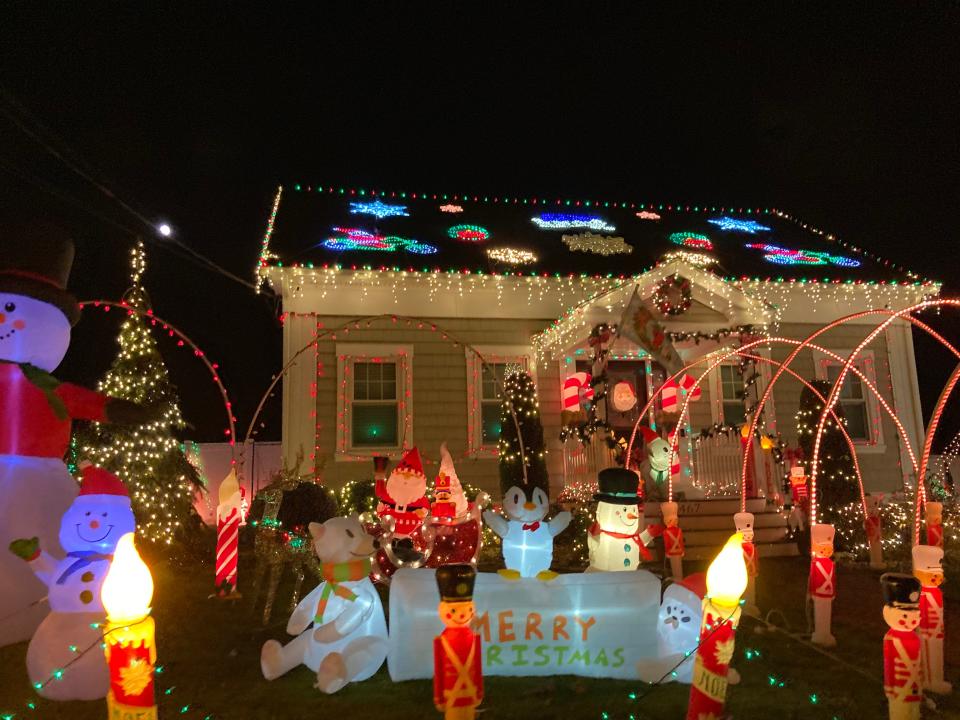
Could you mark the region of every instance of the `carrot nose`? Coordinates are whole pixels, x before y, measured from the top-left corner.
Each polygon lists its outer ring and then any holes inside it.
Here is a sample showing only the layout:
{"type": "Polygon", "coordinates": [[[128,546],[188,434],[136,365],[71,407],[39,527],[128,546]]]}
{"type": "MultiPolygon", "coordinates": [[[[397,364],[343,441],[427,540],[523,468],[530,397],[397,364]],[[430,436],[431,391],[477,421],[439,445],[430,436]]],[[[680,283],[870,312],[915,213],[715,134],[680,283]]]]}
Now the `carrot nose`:
{"type": "Polygon", "coordinates": [[[626,514],[626,518],[630,520],[638,519],[638,515],[629,512],[626,514]]]}
{"type": "Polygon", "coordinates": [[[96,520],[91,520],[89,524],[91,529],[98,529],[99,527],[99,522],[96,520]]]}
{"type": "Polygon", "coordinates": [[[524,509],[529,510],[535,510],[537,506],[532,502],[527,501],[529,502],[524,503],[524,509]]]}

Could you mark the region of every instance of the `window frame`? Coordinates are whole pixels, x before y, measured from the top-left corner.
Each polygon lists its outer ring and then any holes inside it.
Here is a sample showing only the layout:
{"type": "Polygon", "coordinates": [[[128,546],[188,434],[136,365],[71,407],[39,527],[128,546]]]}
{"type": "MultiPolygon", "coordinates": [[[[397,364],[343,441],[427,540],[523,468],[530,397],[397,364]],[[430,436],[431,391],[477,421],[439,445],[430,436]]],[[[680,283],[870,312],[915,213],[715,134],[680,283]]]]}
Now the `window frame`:
{"type": "MultiPolygon", "coordinates": [[[[881,453],[886,451],[879,401],[861,380],[862,399],[869,434],[869,438],[851,438],[858,452],[869,453],[881,453]]],[[[875,388],[877,387],[875,367],[875,355],[873,349],[864,349],[854,363],[875,388]]],[[[830,383],[828,367],[840,367],[843,363],[832,358],[817,350],[813,350],[816,378],[830,383]]],[[[839,350],[830,349],[838,355],[846,359],[853,352],[849,349],[839,350]]],[[[842,405],[844,401],[841,398],[838,402],[842,405]]]]}
{"type": "Polygon", "coordinates": [[[474,345],[473,349],[465,348],[467,396],[467,457],[496,459],[498,455],[498,442],[483,443],[483,365],[476,353],[479,353],[488,364],[503,364],[514,363],[519,365],[528,372],[536,383],[536,365],[532,362],[533,352],[531,346],[517,345],[474,345]]]}
{"type": "MultiPolygon", "coordinates": [[[[711,371],[709,381],[711,398],[711,416],[714,423],[724,425],[730,424],[726,416],[725,409],[725,404],[733,400],[725,400],[723,394],[722,367],[731,367],[736,371],[739,366],[739,359],[723,362],[711,371]]],[[[741,405],[745,408],[745,398],[740,398],[741,405]]],[[[742,388],[742,378],[741,380],[741,390],[742,388]]]]}
{"type": "MultiPolygon", "coordinates": [[[[335,457],[336,461],[367,461],[375,455],[399,456],[413,444],[413,346],[408,344],[378,343],[338,343],[336,345],[337,367],[337,443],[335,457]],[[374,446],[354,446],[352,433],[353,419],[355,363],[394,363],[396,367],[397,444],[374,446]]],[[[377,400],[360,402],[376,404],[377,400]]]]}

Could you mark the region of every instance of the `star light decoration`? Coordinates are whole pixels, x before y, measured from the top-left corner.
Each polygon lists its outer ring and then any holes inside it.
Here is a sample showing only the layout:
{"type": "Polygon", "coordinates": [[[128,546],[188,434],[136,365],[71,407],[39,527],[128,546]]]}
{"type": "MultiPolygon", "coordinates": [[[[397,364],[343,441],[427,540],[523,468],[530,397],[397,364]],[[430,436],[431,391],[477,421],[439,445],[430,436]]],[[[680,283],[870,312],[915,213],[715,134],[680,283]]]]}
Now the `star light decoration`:
{"type": "Polygon", "coordinates": [[[410,216],[406,210],[406,206],[386,204],[379,200],[371,202],[350,202],[350,210],[351,214],[369,214],[381,219],[394,216],[410,216]]]}
{"type": "Polygon", "coordinates": [[[341,233],[346,237],[339,237],[329,238],[320,243],[323,247],[334,252],[353,251],[369,251],[394,252],[400,249],[416,254],[432,254],[437,252],[437,247],[410,239],[394,236],[383,236],[374,234],[360,228],[334,227],[333,231],[341,233]]]}
{"type": "Polygon", "coordinates": [[[754,234],[759,231],[769,231],[772,229],[762,225],[753,220],[745,220],[724,216],[719,218],[709,219],[708,222],[716,226],[723,231],[733,231],[754,234]]]}
{"type": "Polygon", "coordinates": [[[670,242],[685,247],[703,250],[713,250],[713,244],[709,237],[700,233],[688,232],[674,232],[669,237],[670,242]]]}
{"type": "Polygon", "coordinates": [[[458,205],[452,204],[444,204],[439,207],[439,211],[447,213],[459,213],[463,212],[463,207],[458,205]]]}
{"type": "Polygon", "coordinates": [[[772,245],[760,243],[747,243],[744,247],[763,251],[765,260],[772,263],[782,265],[823,265],[830,264],[842,267],[856,268],[861,265],[860,261],[843,256],[832,255],[826,252],[803,250],[794,250],[772,245]]]}
{"type": "Polygon", "coordinates": [[[625,242],[623,237],[605,236],[588,232],[576,235],[563,235],[562,239],[571,251],[589,252],[605,256],[616,254],[627,254],[632,253],[633,247],[625,242]]]}
{"type": "Polygon", "coordinates": [[[532,222],[542,229],[571,229],[584,228],[609,232],[615,231],[615,226],[609,224],[597,215],[562,213],[544,213],[531,219],[532,222]]]}
{"type": "Polygon", "coordinates": [[[532,252],[521,249],[506,247],[500,248],[490,248],[486,251],[489,258],[495,261],[513,265],[531,264],[537,261],[537,256],[532,252]]]}

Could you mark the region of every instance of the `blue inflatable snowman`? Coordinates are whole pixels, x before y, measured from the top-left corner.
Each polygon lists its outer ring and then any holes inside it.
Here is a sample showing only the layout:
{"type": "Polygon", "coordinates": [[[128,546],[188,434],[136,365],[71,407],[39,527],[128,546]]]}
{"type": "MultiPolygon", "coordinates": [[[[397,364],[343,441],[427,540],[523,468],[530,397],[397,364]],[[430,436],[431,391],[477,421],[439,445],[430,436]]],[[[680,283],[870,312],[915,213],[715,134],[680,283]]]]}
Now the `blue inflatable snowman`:
{"type": "Polygon", "coordinates": [[[56,700],[89,700],[106,697],[109,680],[103,653],[96,647],[76,660],[77,653],[98,644],[106,614],[100,598],[101,586],[108,572],[119,537],[135,531],[136,526],[129,496],[122,482],[106,470],[88,465],[83,468],[79,494],[60,521],[59,542],[67,555],[58,560],[41,547],[38,538],[19,539],[11,543],[11,551],[25,561],[36,577],[47,587],[51,611],[43,620],[31,639],[27,653],[28,673],[32,684],[47,683],[40,693],[46,698],[56,700]],[[56,670],[74,661],[59,680],[47,682],[56,670]]]}

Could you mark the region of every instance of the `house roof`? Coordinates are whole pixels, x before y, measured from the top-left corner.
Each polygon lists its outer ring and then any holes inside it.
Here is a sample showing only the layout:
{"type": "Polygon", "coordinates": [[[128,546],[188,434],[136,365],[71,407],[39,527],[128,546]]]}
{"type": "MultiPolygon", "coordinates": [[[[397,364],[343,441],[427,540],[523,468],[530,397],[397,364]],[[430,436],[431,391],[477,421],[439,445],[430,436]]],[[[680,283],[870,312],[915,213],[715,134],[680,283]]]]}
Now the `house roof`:
{"type": "Polygon", "coordinates": [[[375,190],[296,183],[278,189],[263,241],[259,267],[331,267],[423,271],[447,271],[523,275],[619,277],[641,274],[663,260],[667,253],[694,253],[708,257],[686,256],[686,260],[708,261],[708,270],[728,280],[813,280],[850,283],[932,284],[901,266],[837,238],[774,208],[658,204],[590,200],[505,197],[375,190]]]}

